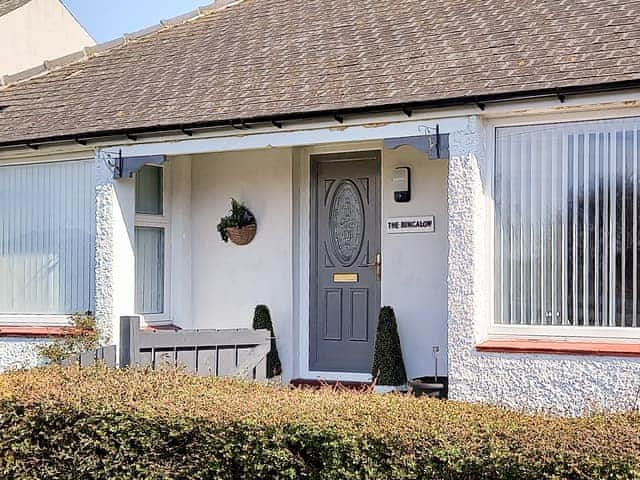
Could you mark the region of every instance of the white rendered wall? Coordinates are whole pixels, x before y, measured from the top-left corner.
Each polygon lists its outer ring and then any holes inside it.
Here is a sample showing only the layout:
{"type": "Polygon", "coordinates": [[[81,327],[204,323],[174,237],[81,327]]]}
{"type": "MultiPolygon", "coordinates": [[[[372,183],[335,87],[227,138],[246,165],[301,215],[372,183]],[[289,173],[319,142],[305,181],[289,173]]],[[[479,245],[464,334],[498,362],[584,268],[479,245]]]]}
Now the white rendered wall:
{"type": "Polygon", "coordinates": [[[5,15],[0,18],[0,47],[0,75],[11,74],[36,66],[46,60],[51,60],[80,50],[95,43],[89,35],[59,0],[33,0],[23,6],[5,15]]]}
{"type": "Polygon", "coordinates": [[[270,308],[285,376],[290,377],[293,371],[292,300],[292,155],[291,149],[270,149],[194,156],[192,162],[191,204],[192,238],[192,315],[194,328],[251,328],[254,307],[258,304],[265,304],[270,308]],[[232,197],[244,202],[257,218],[257,236],[247,247],[222,242],[216,228],[219,219],[228,213],[232,197]]]}
{"type": "Polygon", "coordinates": [[[434,374],[433,346],[439,346],[438,365],[438,375],[447,375],[447,254],[448,250],[447,221],[447,174],[448,162],[444,160],[430,160],[425,154],[410,147],[402,147],[397,150],[383,150],[382,249],[383,253],[382,303],[393,307],[396,314],[406,367],[409,379],[434,374]],[[388,234],[385,221],[393,217],[419,216],[433,215],[435,219],[435,233],[407,234],[388,234]],[[412,200],[407,203],[396,203],[393,198],[392,179],[395,167],[411,167],[412,200]]]}
{"type": "Polygon", "coordinates": [[[460,132],[452,137],[452,157],[449,167],[449,239],[450,243],[448,284],[449,296],[449,393],[451,399],[505,405],[517,409],[542,410],[571,415],[576,415],[595,409],[627,409],[635,404],[640,386],[640,359],[585,356],[484,353],[476,351],[476,345],[487,339],[491,318],[491,263],[493,259],[490,231],[487,227],[490,211],[489,155],[485,154],[491,133],[478,117],[470,120],[468,132],[460,132]]]}
{"type": "Polygon", "coordinates": [[[192,314],[192,240],[191,233],[192,229],[191,204],[192,160],[190,156],[180,156],[178,157],[171,157],[165,165],[168,191],[166,206],[170,222],[169,229],[169,235],[170,241],[167,245],[171,261],[169,282],[170,294],[166,297],[169,301],[168,306],[172,322],[182,328],[195,328],[192,314]]]}

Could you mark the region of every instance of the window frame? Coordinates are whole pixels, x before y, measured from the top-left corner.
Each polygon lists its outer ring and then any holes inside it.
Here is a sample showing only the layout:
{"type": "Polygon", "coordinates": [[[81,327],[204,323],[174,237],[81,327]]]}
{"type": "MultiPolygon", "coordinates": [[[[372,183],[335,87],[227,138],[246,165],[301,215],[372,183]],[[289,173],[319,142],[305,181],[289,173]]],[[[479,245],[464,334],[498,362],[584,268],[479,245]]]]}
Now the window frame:
{"type": "MultiPolygon", "coordinates": [[[[33,314],[20,314],[0,313],[0,327],[12,326],[29,327],[66,327],[70,325],[70,317],[77,312],[71,312],[63,314],[47,314],[43,313],[33,314]]],[[[79,161],[95,161],[94,157],[86,152],[71,152],[67,153],[62,153],[35,158],[28,156],[23,158],[19,158],[4,160],[0,160],[0,167],[6,167],[32,165],[41,165],[79,161]]],[[[95,197],[93,201],[98,201],[95,197]]]]}
{"type": "Polygon", "coordinates": [[[495,225],[496,214],[494,197],[495,193],[497,132],[499,128],[530,126],[541,126],[562,123],[573,123],[634,118],[640,118],[640,110],[635,109],[614,109],[572,113],[559,113],[532,115],[502,116],[488,119],[485,130],[488,138],[485,151],[486,157],[481,164],[481,170],[487,173],[481,177],[484,191],[489,193],[485,196],[485,233],[492,253],[486,269],[486,276],[482,279],[487,281],[488,289],[489,319],[487,332],[489,339],[512,339],[512,338],[567,341],[575,340],[600,341],[612,340],[640,342],[640,327],[609,327],[544,325],[509,325],[498,323],[496,304],[498,290],[496,285],[497,237],[495,225]]]}
{"type": "MultiPolygon", "coordinates": [[[[161,165],[149,163],[144,165],[162,169],[162,215],[145,214],[137,213],[136,209],[135,200],[136,192],[134,192],[134,210],[135,214],[134,227],[134,236],[136,227],[162,228],[164,232],[164,257],[163,312],[156,314],[145,314],[136,312],[136,314],[142,316],[147,324],[152,325],[163,325],[171,322],[171,248],[170,193],[170,181],[169,168],[164,164],[161,165]]],[[[134,277],[134,289],[137,281],[134,277]]],[[[134,247],[134,256],[137,254],[134,247]]],[[[134,185],[135,190],[138,185],[134,185]]]]}

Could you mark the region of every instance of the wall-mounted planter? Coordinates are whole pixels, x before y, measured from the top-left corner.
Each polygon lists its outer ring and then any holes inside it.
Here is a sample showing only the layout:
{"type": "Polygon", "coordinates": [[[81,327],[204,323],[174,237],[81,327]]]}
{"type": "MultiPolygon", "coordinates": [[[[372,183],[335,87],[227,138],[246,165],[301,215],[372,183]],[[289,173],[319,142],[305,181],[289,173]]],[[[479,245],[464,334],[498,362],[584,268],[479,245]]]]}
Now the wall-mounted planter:
{"type": "Polygon", "coordinates": [[[248,245],[255,237],[257,230],[257,224],[248,225],[241,227],[229,227],[226,229],[229,239],[233,244],[241,246],[248,245]]]}
{"type": "Polygon", "coordinates": [[[232,198],[232,207],[229,215],[221,218],[220,222],[217,226],[217,230],[224,242],[228,242],[229,240],[233,243],[240,246],[249,244],[255,237],[257,230],[256,218],[250,210],[242,203],[232,198]]]}

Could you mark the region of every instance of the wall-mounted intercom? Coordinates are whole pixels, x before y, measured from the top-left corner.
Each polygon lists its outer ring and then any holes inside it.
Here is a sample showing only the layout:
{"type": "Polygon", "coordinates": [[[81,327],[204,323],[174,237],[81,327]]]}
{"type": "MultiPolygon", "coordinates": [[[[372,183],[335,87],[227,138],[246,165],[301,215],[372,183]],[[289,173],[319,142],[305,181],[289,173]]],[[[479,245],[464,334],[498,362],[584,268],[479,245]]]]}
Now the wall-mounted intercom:
{"type": "Polygon", "coordinates": [[[399,167],[394,169],[392,184],[394,195],[394,201],[401,203],[405,203],[411,201],[411,182],[410,167],[399,167]]]}

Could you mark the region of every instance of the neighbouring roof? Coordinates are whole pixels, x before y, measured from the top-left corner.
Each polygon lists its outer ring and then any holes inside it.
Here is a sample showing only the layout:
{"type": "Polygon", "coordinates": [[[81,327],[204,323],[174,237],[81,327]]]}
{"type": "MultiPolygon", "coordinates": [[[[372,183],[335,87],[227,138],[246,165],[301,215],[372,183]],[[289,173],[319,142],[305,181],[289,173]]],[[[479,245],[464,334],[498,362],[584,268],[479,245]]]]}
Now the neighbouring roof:
{"type": "Polygon", "coordinates": [[[345,109],[350,108],[597,84],[640,79],[640,0],[243,0],[222,9],[207,11],[196,19],[156,30],[36,78],[0,88],[0,143],[109,131],[345,109]]]}
{"type": "Polygon", "coordinates": [[[32,0],[0,0],[0,17],[5,15],[21,7],[26,4],[32,0]]]}

